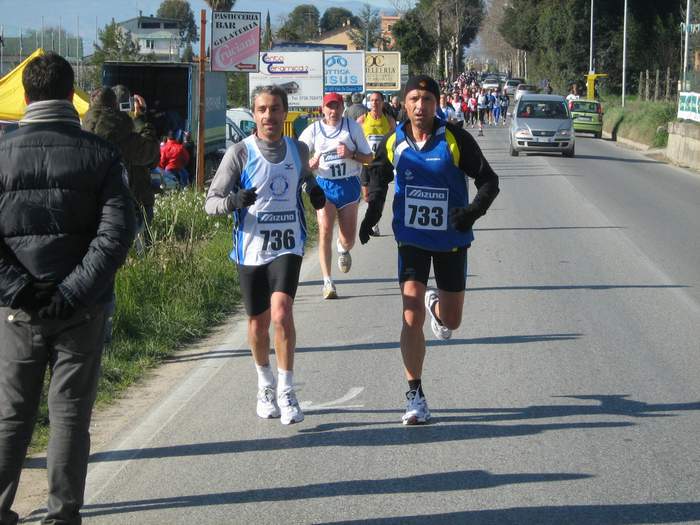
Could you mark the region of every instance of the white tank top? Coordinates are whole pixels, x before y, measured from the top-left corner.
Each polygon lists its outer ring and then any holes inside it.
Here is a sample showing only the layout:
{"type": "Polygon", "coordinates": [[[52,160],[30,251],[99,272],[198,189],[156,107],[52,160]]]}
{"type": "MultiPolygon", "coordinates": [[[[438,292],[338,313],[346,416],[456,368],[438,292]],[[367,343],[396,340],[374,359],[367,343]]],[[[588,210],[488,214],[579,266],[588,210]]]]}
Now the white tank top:
{"type": "Polygon", "coordinates": [[[362,163],[350,158],[341,158],[337,155],[336,148],[342,142],[352,151],[357,151],[357,145],[351,135],[349,127],[350,123],[349,118],[343,117],[338,128],[333,128],[327,125],[323,125],[321,121],[317,121],[313,124],[312,135],[314,154],[320,155],[319,166],[315,171],[316,175],[326,179],[335,180],[359,176],[362,170],[362,163]]]}
{"type": "Polygon", "coordinates": [[[244,139],[247,149],[247,161],[241,176],[241,189],[256,188],[257,198],[253,206],[234,211],[233,249],[230,256],[237,264],[256,266],[267,264],[281,255],[288,254],[303,255],[306,236],[306,227],[300,191],[301,161],[295,144],[285,136],[286,154],[282,162],[274,164],[265,159],[256,144],[254,135],[244,139]]]}

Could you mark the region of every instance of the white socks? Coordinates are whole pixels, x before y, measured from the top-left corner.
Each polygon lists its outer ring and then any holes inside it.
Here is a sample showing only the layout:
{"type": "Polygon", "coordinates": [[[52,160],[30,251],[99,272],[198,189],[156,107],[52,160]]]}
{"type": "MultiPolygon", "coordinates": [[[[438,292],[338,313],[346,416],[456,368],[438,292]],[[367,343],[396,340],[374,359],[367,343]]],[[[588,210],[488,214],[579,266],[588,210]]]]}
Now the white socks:
{"type": "MultiPolygon", "coordinates": [[[[275,378],[270,364],[263,366],[255,364],[256,371],[258,376],[258,388],[261,389],[270,386],[275,388],[275,378]]],[[[293,371],[289,371],[278,369],[278,386],[277,391],[282,392],[292,390],[293,386],[293,371]]]]}
{"type": "Polygon", "coordinates": [[[293,371],[289,371],[278,369],[278,392],[292,391],[293,387],[293,371]]]}
{"type": "Polygon", "coordinates": [[[274,375],[271,368],[269,364],[263,366],[255,364],[256,369],[258,377],[258,388],[261,389],[268,386],[275,387],[275,380],[274,375]]]}
{"type": "Polygon", "coordinates": [[[342,254],[347,252],[350,250],[345,250],[342,245],[339,238],[338,238],[336,242],[337,253],[340,254],[342,254]]]}

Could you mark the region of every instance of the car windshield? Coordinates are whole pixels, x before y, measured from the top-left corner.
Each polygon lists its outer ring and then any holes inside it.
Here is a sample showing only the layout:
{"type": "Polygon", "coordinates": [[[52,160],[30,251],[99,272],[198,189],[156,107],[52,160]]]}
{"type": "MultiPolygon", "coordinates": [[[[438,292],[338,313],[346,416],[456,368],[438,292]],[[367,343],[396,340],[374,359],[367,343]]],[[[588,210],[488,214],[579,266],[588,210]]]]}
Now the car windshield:
{"type": "Polygon", "coordinates": [[[597,112],[597,108],[598,104],[596,102],[588,101],[572,101],[572,111],[591,112],[597,112]]]}
{"type": "Polygon", "coordinates": [[[554,100],[550,101],[545,101],[529,100],[520,104],[518,108],[517,117],[520,118],[558,119],[563,119],[568,118],[566,107],[563,101],[558,101],[554,100]]]}

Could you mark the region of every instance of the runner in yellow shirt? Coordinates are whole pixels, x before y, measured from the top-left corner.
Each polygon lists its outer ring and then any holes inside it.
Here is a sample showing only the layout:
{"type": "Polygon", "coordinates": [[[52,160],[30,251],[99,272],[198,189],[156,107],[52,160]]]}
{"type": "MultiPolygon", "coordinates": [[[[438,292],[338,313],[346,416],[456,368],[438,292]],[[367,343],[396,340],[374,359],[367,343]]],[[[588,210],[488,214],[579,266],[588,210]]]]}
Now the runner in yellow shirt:
{"type": "MultiPolygon", "coordinates": [[[[357,121],[362,127],[367,140],[374,156],[376,156],[377,148],[387,134],[394,131],[396,127],[396,122],[394,118],[383,111],[384,103],[382,92],[375,91],[369,95],[369,99],[371,107],[370,111],[364,115],[360,116],[357,121]]],[[[368,197],[368,190],[369,178],[367,170],[367,164],[363,168],[361,176],[362,194],[364,200],[367,201],[368,197]]],[[[374,225],[372,235],[379,236],[379,231],[378,225],[374,225]]]]}

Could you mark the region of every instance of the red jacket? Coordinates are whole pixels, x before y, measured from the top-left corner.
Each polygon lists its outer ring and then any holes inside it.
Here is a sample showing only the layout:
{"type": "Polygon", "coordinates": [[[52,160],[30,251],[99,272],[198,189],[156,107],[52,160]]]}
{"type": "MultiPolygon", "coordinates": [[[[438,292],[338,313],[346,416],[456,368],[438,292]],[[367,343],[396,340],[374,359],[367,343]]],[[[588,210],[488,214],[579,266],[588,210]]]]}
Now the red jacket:
{"type": "Polygon", "coordinates": [[[161,153],[159,167],[168,171],[178,171],[185,167],[189,161],[189,155],[183,144],[178,143],[175,139],[168,139],[165,144],[161,148],[161,153]]]}

